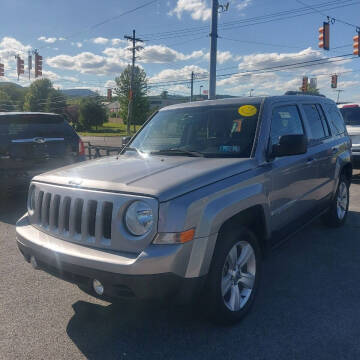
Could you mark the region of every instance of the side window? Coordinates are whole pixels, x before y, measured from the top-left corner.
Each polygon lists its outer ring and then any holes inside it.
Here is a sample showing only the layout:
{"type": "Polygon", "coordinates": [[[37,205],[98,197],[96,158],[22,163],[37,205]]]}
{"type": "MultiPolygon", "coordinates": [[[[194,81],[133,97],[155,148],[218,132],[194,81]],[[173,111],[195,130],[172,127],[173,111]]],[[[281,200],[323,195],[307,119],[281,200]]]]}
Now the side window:
{"type": "Polygon", "coordinates": [[[321,119],[325,133],[326,137],[328,137],[330,136],[330,132],[329,125],[326,119],[323,108],[322,107],[319,103],[317,106],[317,109],[321,118],[321,119]]]}
{"type": "Polygon", "coordinates": [[[307,121],[310,129],[309,140],[318,140],[322,139],[326,137],[326,135],[322,121],[319,113],[315,104],[306,104],[302,106],[306,115],[307,121]]]}
{"type": "Polygon", "coordinates": [[[271,145],[278,144],[281,136],[286,135],[300,135],[304,134],[304,130],[297,107],[294,105],[289,105],[285,106],[280,106],[273,109],[272,116],[270,137],[271,145]]]}
{"type": "Polygon", "coordinates": [[[328,120],[333,134],[336,135],[341,134],[345,132],[345,126],[343,118],[340,112],[336,106],[335,104],[325,104],[324,106],[326,114],[328,120]]]}

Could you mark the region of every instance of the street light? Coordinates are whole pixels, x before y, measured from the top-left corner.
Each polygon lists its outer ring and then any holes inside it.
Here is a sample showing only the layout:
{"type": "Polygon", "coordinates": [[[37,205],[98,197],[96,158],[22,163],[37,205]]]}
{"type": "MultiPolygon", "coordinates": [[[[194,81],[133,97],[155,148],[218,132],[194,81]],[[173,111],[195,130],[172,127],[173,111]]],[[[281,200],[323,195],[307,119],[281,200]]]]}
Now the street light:
{"type": "Polygon", "coordinates": [[[200,85],[199,96],[200,94],[200,101],[201,99],[201,91],[203,87],[203,85],[200,85]]]}
{"type": "Polygon", "coordinates": [[[251,98],[252,95],[252,91],[253,93],[254,89],[250,89],[250,93],[249,95],[251,98]]]}

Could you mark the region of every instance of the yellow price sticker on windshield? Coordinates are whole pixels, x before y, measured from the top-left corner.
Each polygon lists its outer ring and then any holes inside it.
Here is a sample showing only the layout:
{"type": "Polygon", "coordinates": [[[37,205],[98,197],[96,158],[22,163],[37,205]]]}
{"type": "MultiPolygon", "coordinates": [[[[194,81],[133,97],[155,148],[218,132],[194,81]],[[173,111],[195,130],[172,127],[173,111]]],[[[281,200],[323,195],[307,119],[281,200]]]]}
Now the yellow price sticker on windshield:
{"type": "Polygon", "coordinates": [[[257,108],[255,106],[251,105],[244,105],[238,108],[238,112],[241,116],[248,117],[254,116],[257,112],[257,108]]]}

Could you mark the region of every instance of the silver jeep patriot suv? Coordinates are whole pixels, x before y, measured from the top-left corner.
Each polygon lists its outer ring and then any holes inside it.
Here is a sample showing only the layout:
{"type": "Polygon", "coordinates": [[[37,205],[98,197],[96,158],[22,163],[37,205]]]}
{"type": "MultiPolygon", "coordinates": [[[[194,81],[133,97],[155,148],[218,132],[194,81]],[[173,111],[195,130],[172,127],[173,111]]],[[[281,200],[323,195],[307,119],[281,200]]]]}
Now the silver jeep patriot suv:
{"type": "Polygon", "coordinates": [[[308,222],[320,216],[329,226],[341,226],[345,222],[349,204],[349,188],[352,176],[351,145],[342,117],[333,101],[319,96],[290,95],[286,96],[240,98],[190,103],[166,107],[155,114],[117,156],[108,157],[62,168],[34,177],[29,189],[28,211],[17,223],[17,242],[22,255],[34,266],[78,285],[84,291],[105,299],[124,298],[189,300],[199,296],[217,321],[231,323],[240,319],[250,310],[260,284],[261,264],[266,252],[308,222]]]}

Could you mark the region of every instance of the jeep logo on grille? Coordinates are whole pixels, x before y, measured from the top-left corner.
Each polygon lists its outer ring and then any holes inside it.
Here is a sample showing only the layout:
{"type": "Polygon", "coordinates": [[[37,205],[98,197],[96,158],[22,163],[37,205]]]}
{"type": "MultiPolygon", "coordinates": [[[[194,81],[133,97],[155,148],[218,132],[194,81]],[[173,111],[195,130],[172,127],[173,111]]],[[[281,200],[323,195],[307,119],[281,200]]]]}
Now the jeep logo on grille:
{"type": "Polygon", "coordinates": [[[70,179],[68,183],[69,185],[78,186],[82,183],[82,179],[70,179]]]}
{"type": "Polygon", "coordinates": [[[46,141],[45,139],[41,137],[36,137],[38,138],[34,138],[33,141],[34,142],[39,143],[37,144],[42,144],[46,142],[46,141]]]}

